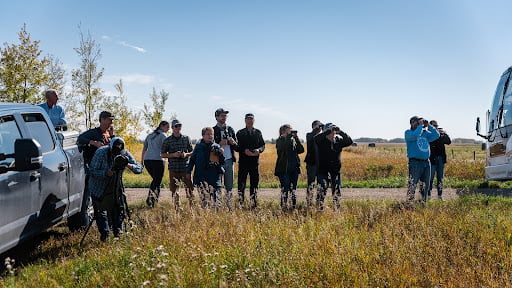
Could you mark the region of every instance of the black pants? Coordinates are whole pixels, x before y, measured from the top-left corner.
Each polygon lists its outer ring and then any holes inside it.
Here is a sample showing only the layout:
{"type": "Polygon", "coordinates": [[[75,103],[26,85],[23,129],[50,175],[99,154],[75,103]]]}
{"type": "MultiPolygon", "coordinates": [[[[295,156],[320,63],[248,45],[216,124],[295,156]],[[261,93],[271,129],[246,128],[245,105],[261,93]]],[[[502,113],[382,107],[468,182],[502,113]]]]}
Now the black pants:
{"type": "Polygon", "coordinates": [[[253,207],[257,206],[257,191],[259,183],[259,163],[249,165],[239,164],[238,179],[238,190],[239,200],[242,205],[245,199],[245,190],[247,178],[248,174],[250,177],[250,194],[252,205],[253,207]]]}
{"type": "Polygon", "coordinates": [[[150,185],[150,189],[154,191],[159,195],[161,185],[162,181],[164,175],[165,167],[164,161],[160,160],[144,160],[144,163],[145,167],[152,178],[152,181],[150,185]]]}

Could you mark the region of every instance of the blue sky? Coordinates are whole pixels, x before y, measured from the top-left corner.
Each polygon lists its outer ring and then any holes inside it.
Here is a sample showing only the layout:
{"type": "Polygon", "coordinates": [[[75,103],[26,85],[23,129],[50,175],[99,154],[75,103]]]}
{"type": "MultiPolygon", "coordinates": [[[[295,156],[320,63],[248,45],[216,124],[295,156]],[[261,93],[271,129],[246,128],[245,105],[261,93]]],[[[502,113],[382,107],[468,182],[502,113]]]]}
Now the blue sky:
{"type": "Polygon", "coordinates": [[[433,0],[359,1],[184,1],[9,1],[2,4],[3,15],[0,19],[0,43],[18,43],[17,34],[25,22],[33,40],[39,40],[43,52],[55,55],[65,64],[68,74],[79,65],[80,59],[73,49],[79,46],[79,25],[100,44],[103,55],[98,64],[106,70],[101,86],[107,94],[115,93],[114,84],[123,79],[129,106],[137,110],[150,103],[149,96],[153,88],[169,92],[166,117],[174,113],[184,124],[183,133],[199,139],[201,127],[215,124],[214,111],[218,106],[229,110],[228,123],[237,130],[244,128],[244,113],[255,113],[255,126],[261,130],[265,139],[276,138],[279,126],[288,122],[298,130],[302,139],[311,128],[311,122],[316,119],[337,124],[354,138],[364,137],[401,138],[411,116],[418,115],[437,120],[452,138],[477,138],[474,129],[476,116],[484,118],[500,75],[512,62],[509,13],[512,9],[512,1],[433,0]]]}

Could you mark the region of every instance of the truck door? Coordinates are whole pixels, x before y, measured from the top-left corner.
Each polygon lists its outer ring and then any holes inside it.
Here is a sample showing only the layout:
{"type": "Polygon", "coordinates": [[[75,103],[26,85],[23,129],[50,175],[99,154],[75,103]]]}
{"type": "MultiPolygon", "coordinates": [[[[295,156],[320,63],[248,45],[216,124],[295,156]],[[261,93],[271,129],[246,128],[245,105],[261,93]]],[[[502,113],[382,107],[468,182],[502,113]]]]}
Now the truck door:
{"type": "Polygon", "coordinates": [[[41,185],[39,203],[39,222],[42,227],[47,227],[62,219],[69,202],[68,197],[67,184],[68,162],[63,150],[57,141],[53,127],[50,127],[44,117],[41,113],[24,113],[22,116],[31,138],[36,139],[40,144],[43,157],[43,167],[41,171],[41,185]]]}
{"type": "Polygon", "coordinates": [[[22,137],[14,115],[0,115],[0,252],[4,251],[16,245],[19,241],[35,232],[33,228],[37,221],[37,215],[40,191],[40,171],[37,170],[20,172],[7,170],[15,165],[13,153],[15,140],[22,137]]]}

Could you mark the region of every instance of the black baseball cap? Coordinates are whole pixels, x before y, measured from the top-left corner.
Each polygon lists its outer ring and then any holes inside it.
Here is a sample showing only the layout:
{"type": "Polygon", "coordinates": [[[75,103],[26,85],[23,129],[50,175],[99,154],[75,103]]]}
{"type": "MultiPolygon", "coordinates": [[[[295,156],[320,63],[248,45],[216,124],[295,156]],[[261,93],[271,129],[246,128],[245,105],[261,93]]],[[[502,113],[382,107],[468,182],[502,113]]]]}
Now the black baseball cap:
{"type": "Polygon", "coordinates": [[[218,108],[215,112],[215,116],[218,116],[223,113],[227,114],[230,112],[228,111],[223,108],[218,108]]]}
{"type": "Polygon", "coordinates": [[[312,128],[313,128],[318,125],[318,126],[322,127],[320,126],[324,126],[324,125],[321,121],[317,120],[316,120],[312,122],[312,128]]]}
{"type": "Polygon", "coordinates": [[[174,119],[173,121],[172,119],[172,122],[171,126],[173,127],[177,125],[182,125],[182,124],[178,119],[174,119]]]}
{"type": "Polygon", "coordinates": [[[412,123],[417,121],[422,118],[418,116],[412,116],[410,119],[410,124],[412,124],[412,123]]]}
{"type": "Polygon", "coordinates": [[[248,113],[245,115],[245,119],[250,118],[254,118],[254,114],[250,113],[248,113]]]}
{"type": "Polygon", "coordinates": [[[100,120],[106,118],[115,119],[115,116],[109,111],[102,111],[99,116],[99,118],[100,120]]]}

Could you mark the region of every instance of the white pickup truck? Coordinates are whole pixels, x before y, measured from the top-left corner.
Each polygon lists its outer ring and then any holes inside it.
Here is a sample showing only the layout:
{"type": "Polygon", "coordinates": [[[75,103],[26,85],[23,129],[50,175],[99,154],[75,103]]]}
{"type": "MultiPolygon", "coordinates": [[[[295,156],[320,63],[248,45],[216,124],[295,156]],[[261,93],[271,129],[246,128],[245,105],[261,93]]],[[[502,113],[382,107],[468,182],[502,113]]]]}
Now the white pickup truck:
{"type": "Polygon", "coordinates": [[[92,217],[92,207],[81,203],[91,203],[84,200],[84,160],[75,143],[79,133],[70,131],[56,132],[46,112],[40,107],[27,104],[0,103],[0,254],[34,236],[64,219],[68,218],[68,225],[71,230],[87,226],[92,217]]]}

